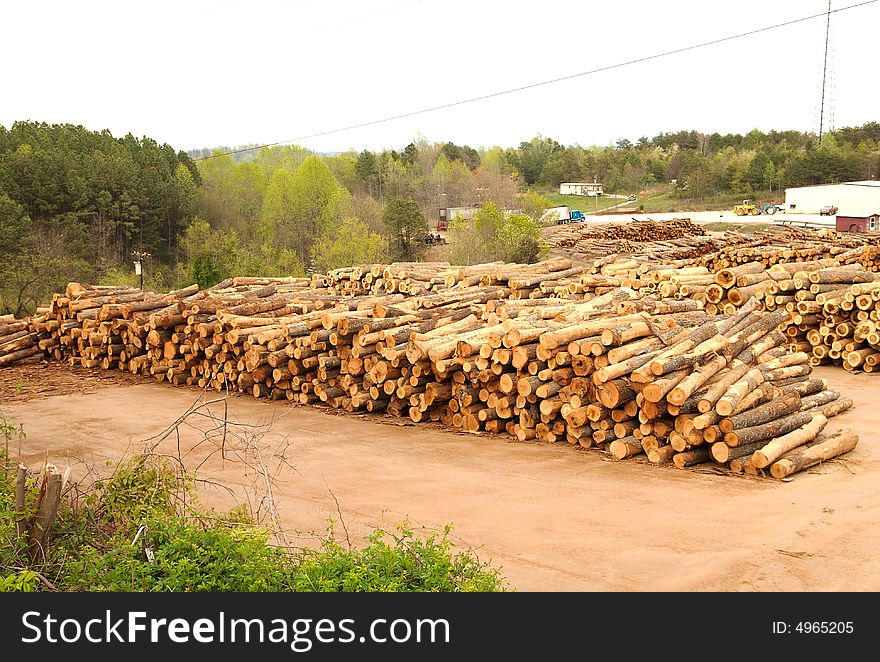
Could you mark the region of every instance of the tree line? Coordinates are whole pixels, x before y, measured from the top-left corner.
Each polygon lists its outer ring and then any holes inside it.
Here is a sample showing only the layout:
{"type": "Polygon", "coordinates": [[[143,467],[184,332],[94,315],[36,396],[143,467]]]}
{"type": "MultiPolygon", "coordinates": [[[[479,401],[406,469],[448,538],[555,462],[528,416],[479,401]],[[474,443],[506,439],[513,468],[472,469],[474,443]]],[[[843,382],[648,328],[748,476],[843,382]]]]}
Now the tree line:
{"type": "Polygon", "coordinates": [[[536,137],[504,152],[506,160],[521,176],[526,185],[554,188],[563,182],[591,181],[595,178],[604,184],[606,191],[633,193],[674,182],[692,198],[697,200],[712,195],[728,193],[750,196],[760,192],[775,193],[789,187],[877,178],[880,173],[880,123],[870,122],[862,126],[844,128],[825,134],[820,143],[814,134],[794,131],[772,131],[765,133],[756,129],[746,134],[708,134],[692,131],[660,134],[652,138],[642,137],[635,142],[625,139],[618,140],[615,145],[602,147],[563,146],[550,138],[536,137]]]}
{"type": "Polygon", "coordinates": [[[462,264],[493,260],[533,261],[542,257],[538,219],[551,202],[543,195],[565,181],[601,181],[608,192],[636,193],[658,187],[673,187],[678,197],[697,199],[732,192],[746,197],[791,186],[876,178],[880,169],[880,124],[873,122],[828,133],[819,141],[810,132],[778,131],[723,135],[684,131],[603,146],[564,145],[539,135],[514,147],[481,147],[431,142],[421,137],[400,149],[320,154],[295,145],[241,151],[228,149],[180,151],[149,138],[90,131],[80,126],[18,121],[9,128],[0,126],[0,310],[25,314],[69,280],[138,284],[131,268],[134,253],[145,255],[146,286],[160,290],[196,282],[206,287],[230,275],[277,275],[302,274],[357,263],[423,259],[426,254],[462,264]],[[440,208],[479,207],[474,217],[452,219],[446,247],[430,248],[424,237],[435,228],[440,208]]]}

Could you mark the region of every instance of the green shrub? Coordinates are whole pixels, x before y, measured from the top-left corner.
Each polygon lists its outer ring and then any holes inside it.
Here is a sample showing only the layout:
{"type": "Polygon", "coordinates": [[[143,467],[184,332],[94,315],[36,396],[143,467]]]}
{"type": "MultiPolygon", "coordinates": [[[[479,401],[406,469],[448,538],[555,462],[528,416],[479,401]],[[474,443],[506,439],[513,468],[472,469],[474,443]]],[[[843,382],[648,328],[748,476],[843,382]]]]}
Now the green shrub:
{"type": "Polygon", "coordinates": [[[316,550],[295,550],[269,545],[270,532],[252,521],[243,504],[222,515],[201,510],[192,494],[193,476],[179,470],[169,461],[151,456],[137,456],[119,465],[108,479],[95,482],[94,491],[78,502],[62,501],[45,557],[30,565],[15,529],[14,484],[5,471],[0,479],[0,591],[33,591],[46,587],[40,577],[49,577],[56,588],[63,591],[125,591],[148,592],[183,591],[240,592],[298,591],[501,591],[507,586],[499,571],[482,562],[473,551],[455,552],[449,538],[450,526],[441,533],[420,537],[405,523],[390,533],[377,528],[362,548],[345,548],[333,535],[332,525],[316,550]]]}
{"type": "Polygon", "coordinates": [[[152,551],[152,559],[148,561],[140,544],[132,545],[128,538],[117,537],[106,550],[83,547],[79,556],[68,563],[65,570],[75,583],[74,590],[155,592],[160,591],[203,591],[220,592],[275,591],[288,590],[285,552],[266,544],[268,535],[251,527],[243,529],[203,528],[176,517],[163,520],[150,520],[146,527],[145,547],[152,551]]]}
{"type": "Polygon", "coordinates": [[[451,527],[447,526],[440,538],[435,534],[419,539],[407,525],[403,523],[393,534],[377,528],[369,537],[370,544],[362,549],[345,550],[338,541],[328,537],[319,551],[303,552],[295,579],[295,591],[344,591],[427,592],[498,591],[504,587],[504,581],[498,571],[481,562],[475,554],[468,552],[454,553],[449,538],[451,527]]]}
{"type": "Polygon", "coordinates": [[[474,264],[500,260],[506,262],[533,263],[539,260],[546,249],[541,240],[539,228],[531,218],[525,214],[507,213],[497,208],[492,202],[488,202],[484,207],[476,211],[473,219],[466,219],[457,214],[450,223],[447,235],[448,244],[445,257],[453,264],[474,264]]]}
{"type": "Polygon", "coordinates": [[[144,520],[164,516],[171,517],[178,513],[180,504],[192,496],[193,476],[177,472],[168,459],[139,455],[119,464],[109,478],[95,482],[96,491],[86,499],[87,506],[96,512],[98,518],[110,525],[125,532],[134,531],[144,520]]]}
{"type": "Polygon", "coordinates": [[[28,570],[21,570],[16,573],[5,576],[0,576],[0,593],[5,592],[36,592],[38,585],[38,576],[35,572],[28,570]]]}

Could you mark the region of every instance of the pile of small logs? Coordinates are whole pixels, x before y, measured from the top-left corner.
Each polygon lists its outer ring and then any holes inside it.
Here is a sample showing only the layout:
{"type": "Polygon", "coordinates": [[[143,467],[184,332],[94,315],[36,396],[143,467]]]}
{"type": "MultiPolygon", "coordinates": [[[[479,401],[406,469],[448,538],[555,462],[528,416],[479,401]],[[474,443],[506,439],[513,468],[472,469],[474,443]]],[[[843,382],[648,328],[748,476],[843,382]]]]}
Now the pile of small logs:
{"type": "Polygon", "coordinates": [[[43,360],[43,351],[48,341],[48,334],[35,331],[35,325],[44,319],[42,308],[34,318],[17,319],[12,315],[6,315],[0,316],[0,367],[29,363],[36,363],[43,360]]]}
{"type": "MultiPolygon", "coordinates": [[[[585,263],[598,262],[595,267],[626,256],[638,255],[643,259],[664,260],[675,258],[694,257],[720,250],[726,239],[707,236],[702,227],[693,223],[688,219],[676,219],[666,222],[640,221],[599,225],[572,224],[545,228],[545,239],[554,253],[564,255],[585,263]]],[[[731,235],[726,242],[737,241],[740,235],[731,235]]]]}
{"type": "Polygon", "coordinates": [[[316,274],[313,278],[314,286],[338,294],[354,296],[370,294],[375,295],[399,293],[409,296],[413,296],[431,291],[438,291],[447,287],[447,279],[457,268],[453,269],[448,262],[401,262],[388,265],[377,264],[348,267],[332,270],[326,275],[316,274]]]}
{"type": "Polygon", "coordinates": [[[793,351],[806,351],[812,354],[811,362],[815,365],[832,361],[840,363],[848,370],[860,369],[871,372],[880,360],[880,273],[866,270],[861,262],[842,263],[831,257],[812,261],[778,263],[768,269],[758,261],[719,270],[701,292],[694,292],[693,296],[704,303],[708,313],[722,312],[730,315],[751,299],[757,299],[765,311],[784,310],[788,312],[790,325],[786,330],[793,351]]]}
{"type": "Polygon", "coordinates": [[[792,351],[812,352],[812,364],[835,362],[850,370],[876,371],[880,360],[880,307],[872,298],[880,267],[877,247],[864,242],[877,240],[830,232],[811,233],[820,239],[803,241],[805,231],[789,229],[795,239],[794,248],[767,243],[766,237],[743,249],[731,248],[710,258],[684,259],[665,262],[645,259],[634,255],[624,259],[616,255],[596,262],[592,273],[584,273],[577,280],[552,289],[549,296],[573,298],[594,296],[612,287],[631,287],[643,296],[653,295],[665,299],[692,299],[702,304],[708,313],[732,315],[751,298],[758,299],[764,311],[783,309],[791,313],[787,331],[792,351]],[[745,263],[743,255],[762,258],[745,263]],[[763,252],[757,255],[759,243],[763,252]]]}
{"type": "Polygon", "coordinates": [[[797,336],[791,326],[789,332],[799,347],[810,348],[813,365],[829,362],[840,363],[846,370],[880,371],[880,280],[880,274],[865,271],[853,264],[851,269],[828,269],[809,274],[809,290],[799,290],[794,294],[798,296],[793,314],[793,323],[797,324],[797,336]]]}
{"type": "MultiPolygon", "coordinates": [[[[646,265],[662,262],[669,267],[705,266],[712,273],[745,263],[758,262],[766,267],[797,261],[813,261],[832,257],[840,264],[860,263],[867,269],[873,271],[880,269],[880,240],[876,236],[841,233],[830,230],[810,230],[788,226],[771,228],[750,233],[728,232],[663,241],[608,240],[591,237],[588,229],[566,227],[560,230],[551,229],[548,233],[548,242],[557,254],[562,254],[582,262],[592,263],[596,272],[603,272],[606,266],[633,260],[646,265]]],[[[605,225],[593,231],[603,236],[605,225]]]]}
{"type": "Polygon", "coordinates": [[[217,312],[222,309],[261,316],[266,324],[276,317],[298,314],[305,308],[330,305],[343,298],[329,295],[326,289],[316,289],[309,278],[262,278],[242,277],[227,280],[203,292],[195,285],[162,295],[125,287],[68,285],[64,294],[54,294],[45,319],[35,324],[36,330],[48,332],[54,342],[46,347],[54,357],[87,367],[118,368],[136,373],[142,372],[169,379],[182,374],[184,366],[188,375],[192,357],[185,356],[193,341],[206,337],[217,322],[217,312]]]}
{"type": "Polygon", "coordinates": [[[410,297],[436,294],[451,288],[458,288],[506,284],[511,279],[512,297],[527,296],[540,286],[585,273],[588,269],[582,266],[575,267],[568,258],[557,257],[533,264],[495,262],[464,266],[452,266],[445,262],[423,263],[396,263],[389,265],[369,265],[332,270],[326,275],[313,276],[313,287],[327,288],[332,293],[354,296],[365,295],[380,295],[398,293],[410,297]]]}
{"type": "Polygon", "coordinates": [[[561,247],[572,246],[582,239],[593,240],[622,240],[642,242],[657,241],[664,241],[706,235],[705,231],[701,226],[694,223],[689,219],[676,219],[660,222],[645,220],[622,223],[615,223],[596,226],[585,225],[569,226],[554,237],[554,247],[561,247]]]}
{"type": "Polygon", "coordinates": [[[648,221],[587,227],[581,226],[559,226],[545,229],[546,239],[553,252],[583,262],[592,262],[596,269],[623,260],[635,259],[643,263],[663,262],[670,265],[687,266],[703,265],[714,271],[748,261],[763,260],[767,266],[792,259],[797,259],[798,250],[803,255],[817,254],[828,255],[869,243],[870,239],[864,240],[847,235],[784,227],[772,227],[749,232],[717,231],[709,233],[688,219],[675,219],[664,224],[648,221]],[[697,228],[697,234],[691,234],[691,228],[697,228]],[[666,224],[680,224],[666,229],[666,224]],[[797,245],[796,251],[790,248],[793,243],[797,245]]]}
{"type": "Polygon", "coordinates": [[[705,254],[690,263],[703,265],[715,272],[745,263],[758,262],[767,267],[782,263],[812,261],[833,257],[841,264],[860,262],[869,270],[877,270],[880,266],[877,245],[880,240],[876,235],[864,234],[840,233],[829,229],[817,230],[799,229],[787,226],[782,230],[770,233],[763,233],[751,242],[725,246],[716,252],[705,254]]]}

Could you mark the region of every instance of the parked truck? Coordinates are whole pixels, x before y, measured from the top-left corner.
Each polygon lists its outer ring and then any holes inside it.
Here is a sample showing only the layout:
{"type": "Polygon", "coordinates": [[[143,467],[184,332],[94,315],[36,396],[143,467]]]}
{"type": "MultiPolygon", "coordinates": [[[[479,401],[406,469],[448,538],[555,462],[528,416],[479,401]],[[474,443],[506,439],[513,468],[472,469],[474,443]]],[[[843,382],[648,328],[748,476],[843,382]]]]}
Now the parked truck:
{"type": "Polygon", "coordinates": [[[581,222],[586,220],[584,214],[579,210],[574,210],[567,206],[548,208],[541,217],[542,222],[555,222],[558,224],[564,224],[574,222],[581,222]]]}

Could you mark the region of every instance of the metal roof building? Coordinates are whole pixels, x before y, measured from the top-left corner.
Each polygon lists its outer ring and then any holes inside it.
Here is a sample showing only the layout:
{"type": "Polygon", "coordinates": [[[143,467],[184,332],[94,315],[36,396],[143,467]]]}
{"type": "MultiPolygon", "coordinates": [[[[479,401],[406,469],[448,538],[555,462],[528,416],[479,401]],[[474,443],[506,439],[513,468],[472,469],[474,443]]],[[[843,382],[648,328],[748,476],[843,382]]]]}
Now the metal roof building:
{"type": "Polygon", "coordinates": [[[822,207],[830,205],[838,207],[838,214],[869,215],[877,212],[880,208],[880,181],[874,180],[860,181],[792,188],[786,188],[785,193],[785,211],[791,213],[800,213],[817,214],[822,207]]]}

